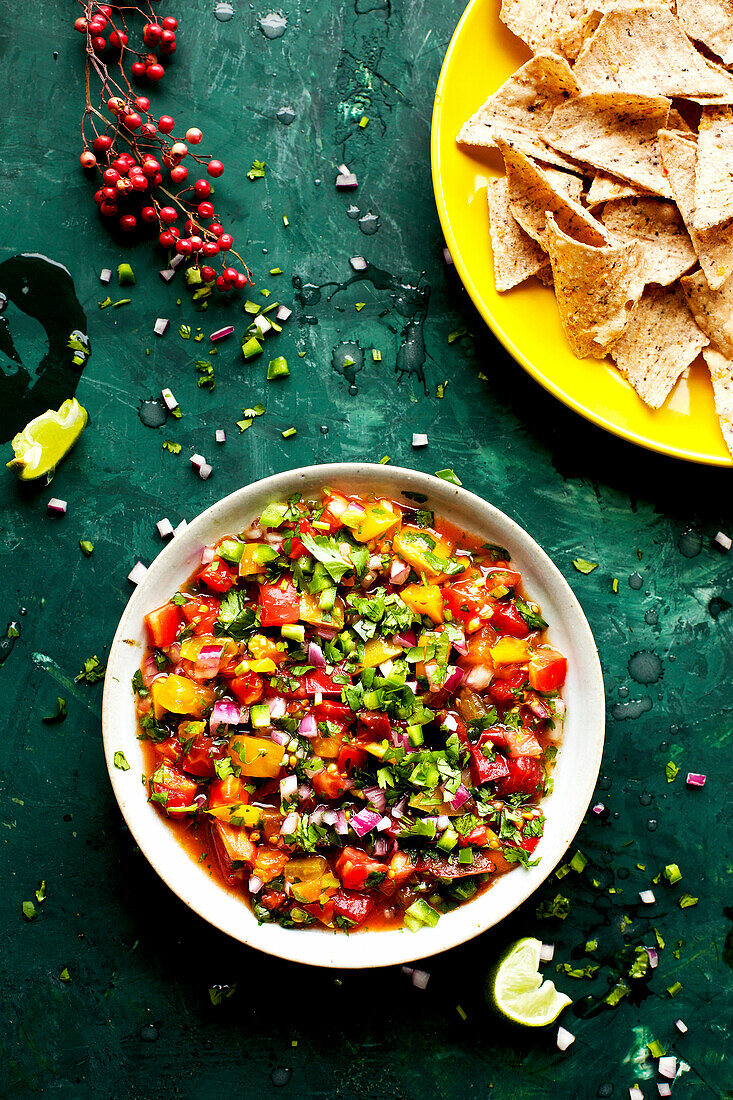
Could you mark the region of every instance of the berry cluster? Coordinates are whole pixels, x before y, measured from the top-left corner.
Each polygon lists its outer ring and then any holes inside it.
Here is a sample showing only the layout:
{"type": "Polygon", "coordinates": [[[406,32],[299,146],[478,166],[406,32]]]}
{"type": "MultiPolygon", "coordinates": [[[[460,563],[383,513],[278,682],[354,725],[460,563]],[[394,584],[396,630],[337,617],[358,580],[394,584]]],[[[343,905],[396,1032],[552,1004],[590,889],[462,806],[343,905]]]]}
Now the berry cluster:
{"type": "Polygon", "coordinates": [[[130,47],[126,14],[138,13],[146,20],[142,34],[145,47],[155,47],[163,57],[176,51],[177,20],[171,16],[156,22],[151,8],[148,16],[140,8],[99,3],[95,0],[83,0],[84,14],[75,21],[75,28],[86,36],[86,104],[82,125],[84,148],[80,156],[81,167],[100,178],[95,201],[103,218],[113,219],[122,231],[129,233],[157,227],[159,246],[191,259],[203,282],[223,292],[244,288],[251,279],[248,267],[233,248],[233,239],[218,220],[212,200],[212,185],[206,177],[189,182],[189,165],[215,179],[222,175],[225,166],[218,160],[194,151],[204,138],[201,130],[193,126],[185,132],[185,142],[174,138],[175,119],[151,114],[149,97],[135,94],[124,69],[128,56],[137,56],[129,68],[134,79],[158,82],[166,72],[155,53],[139,53],[130,47]],[[101,83],[99,106],[93,105],[89,81],[93,71],[101,83]],[[115,50],[118,72],[114,78],[102,55],[115,50]],[[241,262],[243,271],[231,266],[231,255],[241,262]],[[212,265],[218,256],[222,262],[219,276],[212,265]],[[181,215],[183,230],[175,224],[181,215]]]}

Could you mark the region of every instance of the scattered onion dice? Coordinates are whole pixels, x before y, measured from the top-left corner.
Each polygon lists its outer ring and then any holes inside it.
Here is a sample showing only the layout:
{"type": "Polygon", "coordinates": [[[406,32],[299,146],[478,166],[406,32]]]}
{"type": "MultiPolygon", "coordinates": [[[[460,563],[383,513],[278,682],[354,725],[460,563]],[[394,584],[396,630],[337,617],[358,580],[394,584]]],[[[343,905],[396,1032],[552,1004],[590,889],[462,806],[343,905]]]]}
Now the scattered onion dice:
{"type": "Polygon", "coordinates": [[[111,280],[112,274],[111,269],[102,269],[99,277],[101,283],[105,284],[109,284],[111,280]]]}
{"type": "Polygon", "coordinates": [[[276,313],[276,319],[281,322],[284,322],[288,320],[292,314],[292,310],[284,305],[280,305],[276,313]]]}
{"type": "Polygon", "coordinates": [[[414,969],[411,976],[412,985],[419,989],[424,990],[429,982],[430,976],[429,972],[419,969],[414,969]]]}
{"type": "Polygon", "coordinates": [[[654,904],[656,899],[654,894],[652,890],[645,890],[639,892],[639,897],[642,903],[647,905],[654,904]]]}
{"type": "Polygon", "coordinates": [[[168,518],[164,518],[156,523],[156,526],[159,536],[164,539],[173,535],[174,533],[174,528],[168,518]]]}
{"type": "Polygon", "coordinates": [[[686,784],[689,787],[702,788],[706,782],[706,775],[701,773],[687,773],[686,784]]]}
{"type": "Polygon", "coordinates": [[[688,1027],[683,1020],[679,1019],[675,1021],[675,1026],[680,1033],[683,1034],[687,1033],[688,1027]]]}
{"type": "Polygon", "coordinates": [[[48,501],[47,508],[50,514],[62,515],[66,513],[68,505],[67,501],[57,498],[52,498],[48,501]]]}
{"type": "Polygon", "coordinates": [[[187,522],[184,518],[176,527],[174,530],[174,537],[175,537],[182,533],[187,528],[187,522]]]}
{"type": "Polygon", "coordinates": [[[175,269],[171,268],[159,270],[159,274],[161,278],[165,283],[169,283],[173,278],[175,274],[175,269]]]}
{"type": "Polygon", "coordinates": [[[412,444],[413,448],[421,448],[427,446],[429,441],[426,434],[413,433],[412,440],[412,444]]]}
{"type": "Polygon", "coordinates": [[[128,575],[128,580],[135,585],[140,584],[144,579],[147,573],[148,569],[142,562],[138,561],[134,566],[128,575]]]}
{"type": "Polygon", "coordinates": [[[445,264],[451,267],[454,263],[452,256],[448,248],[444,246],[443,251],[443,256],[445,264]]]}
{"type": "Polygon", "coordinates": [[[354,271],[364,271],[367,267],[367,262],[365,258],[361,256],[355,256],[350,258],[349,262],[354,271]]]}
{"type": "Polygon", "coordinates": [[[356,175],[352,173],[338,175],[335,182],[337,190],[354,190],[358,185],[358,181],[356,175]]]}
{"type": "Polygon", "coordinates": [[[203,456],[197,453],[195,453],[191,456],[190,461],[191,465],[198,469],[207,462],[203,456]]]}
{"type": "Polygon", "coordinates": [[[201,479],[206,480],[208,479],[213,471],[213,467],[205,461],[200,467],[198,472],[201,479]]]}
{"type": "Polygon", "coordinates": [[[540,949],[540,960],[544,962],[549,962],[553,959],[555,950],[555,944],[546,944],[542,943],[540,949]]]}
{"type": "Polygon", "coordinates": [[[226,434],[224,429],[216,429],[215,437],[217,444],[224,444],[226,441],[226,434]]]}
{"type": "Polygon", "coordinates": [[[669,1097],[672,1095],[672,1091],[670,1085],[665,1082],[662,1082],[657,1084],[658,1095],[661,1097],[669,1097]]]}
{"type": "Polygon", "coordinates": [[[268,319],[264,315],[260,314],[255,317],[253,324],[259,329],[261,335],[265,336],[272,330],[272,326],[268,319]]]}
{"type": "Polygon", "coordinates": [[[677,1060],[675,1056],[667,1055],[659,1058],[658,1071],[661,1076],[671,1080],[675,1078],[677,1070],[677,1060]]]}
{"type": "Polygon", "coordinates": [[[171,411],[177,407],[178,403],[170,389],[166,388],[161,391],[161,393],[163,400],[168,410],[171,411]]]}
{"type": "Polygon", "coordinates": [[[560,1025],[559,1026],[557,1036],[557,1046],[559,1050],[564,1051],[575,1041],[576,1036],[560,1025]]]}
{"type": "Polygon", "coordinates": [[[165,333],[169,326],[169,320],[166,318],[157,318],[154,327],[154,331],[156,335],[161,336],[165,333]]]}
{"type": "Polygon", "coordinates": [[[719,531],[713,539],[714,544],[724,551],[730,551],[733,544],[733,540],[729,536],[724,533],[719,531]]]}

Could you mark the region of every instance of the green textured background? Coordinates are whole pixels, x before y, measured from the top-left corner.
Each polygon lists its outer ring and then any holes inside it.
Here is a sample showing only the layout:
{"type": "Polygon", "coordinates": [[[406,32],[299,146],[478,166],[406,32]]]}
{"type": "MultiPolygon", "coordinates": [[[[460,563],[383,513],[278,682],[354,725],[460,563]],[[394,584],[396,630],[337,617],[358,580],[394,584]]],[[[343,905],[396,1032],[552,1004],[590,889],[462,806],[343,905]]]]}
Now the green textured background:
{"type": "MultiPolygon", "coordinates": [[[[712,535],[733,528],[729,473],[667,461],[605,435],[556,404],[514,365],[478,320],[453,272],[443,266],[441,236],[431,192],[428,143],[433,87],[461,5],[453,0],[357,0],[283,4],[289,27],[279,40],[267,41],[256,22],[268,9],[240,3],[228,24],[213,19],[213,0],[159,6],[180,19],[176,62],[152,98],[155,107],[205,131],[204,147],[226,162],[217,200],[261,286],[296,311],[270,349],[289,358],[291,378],[267,385],[263,359],[244,365],[234,339],[219,346],[214,394],[197,388],[193,362],[203,347],[177,337],[179,323],[245,326],[239,307],[219,306],[197,316],[181,285],[163,286],[149,244],[122,248],[97,221],[91,186],[78,169],[83,57],[72,4],[8,1],[0,34],[3,107],[0,261],[22,251],[40,252],[70,268],[94,350],[77,387],[91,424],[48,490],[25,492],[8,471],[1,478],[3,579],[0,616],[21,622],[22,634],[0,672],[6,721],[0,742],[1,1094],[117,1097],[286,1096],[323,1098],[626,1097],[634,1080],[655,1097],[655,1067],[644,1047],[654,1037],[692,1067],[673,1085],[676,1097],[731,1096],[730,1045],[731,1008],[730,787],[732,560],[710,547],[712,535]],[[518,520],[552,554],[584,605],[599,645],[609,701],[607,747],[598,794],[611,813],[583,825],[576,844],[590,859],[585,872],[551,880],[509,920],[468,945],[426,963],[432,979],[423,993],[395,970],[337,975],[267,959],[224,938],[186,910],[147,867],[121,821],[105,772],[100,733],[101,688],[72,682],[87,655],[105,653],[131,588],[125,576],[138,557],[148,563],[162,547],[153,524],[165,514],[176,524],[248,481],[307,462],[382,458],[429,471],[452,465],[464,483],[518,520]],[[566,1055],[555,1049],[555,1031],[516,1035],[489,1016],[483,993],[485,975],[502,948],[526,932],[557,943],[555,962],[587,963],[582,945],[595,936],[600,969],[593,979],[556,978],[577,1001],[562,1021],[578,1038],[566,1055]],[[624,945],[652,944],[655,925],[667,941],[657,971],[614,1010],[599,1003],[622,970],[624,945]],[[129,307],[99,311],[99,269],[131,258],[138,278],[129,307]],[[170,385],[185,415],[156,432],[140,424],[137,404],[170,385]],[[354,396],[331,358],[341,341],[357,341],[366,354],[354,396]],[[663,673],[655,685],[634,682],[627,663],[640,650],[659,656],[663,673]],[[680,864],[683,883],[655,886],[656,905],[640,906],[637,895],[670,860],[680,864]],[[536,905],[562,891],[573,905],[566,921],[536,919],[536,905]],[[317,305],[297,305],[292,280],[333,285],[317,305]],[[376,281],[344,287],[357,253],[381,269],[376,281]],[[24,922],[20,908],[44,877],[49,891],[37,921],[24,922]],[[335,167],[344,160],[359,176],[358,192],[344,196],[334,190],[335,167]],[[379,232],[366,237],[345,212],[352,203],[379,216],[379,232]],[[243,435],[234,427],[243,407],[262,400],[268,411],[243,435]],[[195,449],[215,464],[211,480],[200,481],[187,461],[195,449]],[[216,1008],[207,992],[214,983],[237,984],[235,995],[216,1008]],[[45,504],[52,494],[69,500],[66,518],[49,519],[45,504]],[[70,712],[62,725],[43,725],[61,694],[70,712]],[[254,158],[267,160],[267,179],[250,183],[244,174],[254,158]],[[687,770],[707,772],[704,791],[685,789],[687,770]],[[600,563],[588,577],[573,570],[577,555],[600,563]],[[163,340],[151,334],[156,315],[172,318],[163,340]],[[429,448],[412,452],[412,431],[428,432],[429,448]],[[179,457],[161,450],[164,437],[183,443],[179,457]],[[289,128],[275,119],[283,105],[297,113],[289,128]],[[696,908],[678,908],[684,891],[700,898],[696,908]],[[78,539],[94,541],[93,558],[81,556],[78,539]],[[668,785],[664,764],[678,763],[680,776],[668,785]],[[228,429],[224,448],[213,443],[219,426],[228,429]],[[469,334],[449,345],[448,334],[464,326],[469,334]],[[689,1023],[688,1036],[676,1035],[677,1016],[689,1023]],[[673,1001],[665,991],[676,980],[683,989],[673,1001]]],[[[10,305],[6,315],[15,346],[31,375],[47,347],[41,326],[10,305]]],[[[16,365],[2,355],[0,426],[6,439],[26,421],[16,365]]]]}

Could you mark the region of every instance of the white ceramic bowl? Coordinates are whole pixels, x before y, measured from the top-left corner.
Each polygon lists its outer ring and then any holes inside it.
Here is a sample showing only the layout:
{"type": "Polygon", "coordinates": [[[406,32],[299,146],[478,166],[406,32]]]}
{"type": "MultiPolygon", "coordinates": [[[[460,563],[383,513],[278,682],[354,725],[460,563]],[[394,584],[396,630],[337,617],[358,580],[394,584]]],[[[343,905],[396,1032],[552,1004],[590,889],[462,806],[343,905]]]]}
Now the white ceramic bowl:
{"type": "Polygon", "coordinates": [[[526,900],[553,870],[570,845],[589,804],[600,767],[604,737],[604,688],[596,646],[584,613],[563,576],[533,539],[507,516],[477,496],[433,476],[389,465],[336,463],[302,468],[276,475],[240,489],[207,509],[162,551],[131,598],[123,614],[111,647],[103,697],[103,736],[109,774],[118,804],[141,851],[172,890],[200,916],[241,942],[284,959],[328,967],[365,968],[406,962],[452,948],[493,926],[526,900]],[[349,936],[320,929],[295,930],[267,924],[259,925],[245,901],[216,882],[186,852],[139,782],[144,760],[137,736],[131,677],[140,664],[146,643],[143,614],[162,604],[197,567],[201,546],[247,526],[268,502],[329,486],[353,493],[377,492],[412,504],[402,493],[423,493],[431,510],[462,528],[508,548],[532,598],[538,601],[550,626],[549,640],[568,656],[568,676],[564,692],[568,712],[555,770],[553,793],[543,802],[547,820],[545,834],[534,854],[542,858],[534,869],[517,868],[503,877],[477,899],[442,917],[434,928],[355,933],[349,936]],[[122,749],[131,767],[127,772],[114,767],[114,753],[122,749]]]}

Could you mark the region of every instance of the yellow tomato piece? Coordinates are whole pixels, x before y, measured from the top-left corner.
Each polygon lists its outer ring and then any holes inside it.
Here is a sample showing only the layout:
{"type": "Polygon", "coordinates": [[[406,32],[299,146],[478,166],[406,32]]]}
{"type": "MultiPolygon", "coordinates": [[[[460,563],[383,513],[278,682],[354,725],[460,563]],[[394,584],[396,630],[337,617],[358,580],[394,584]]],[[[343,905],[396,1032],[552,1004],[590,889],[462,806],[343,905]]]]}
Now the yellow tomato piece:
{"type": "Polygon", "coordinates": [[[378,637],[374,637],[367,640],[364,647],[364,659],[361,666],[363,669],[376,667],[384,662],[401,654],[403,650],[401,646],[392,642],[385,638],[378,637]]]}
{"type": "Polygon", "coordinates": [[[411,584],[400,590],[400,597],[407,605],[419,615],[427,615],[436,624],[443,622],[443,606],[441,590],[436,584],[427,585],[411,584]]]}
{"type": "Polygon", "coordinates": [[[529,656],[528,640],[509,637],[503,637],[490,649],[490,655],[495,665],[509,664],[525,662],[529,656]]]}
{"type": "Polygon", "coordinates": [[[244,671],[249,671],[259,673],[272,673],[276,672],[278,667],[272,659],[269,657],[257,660],[243,660],[237,668],[238,672],[240,668],[244,671]]]}
{"type": "Polygon", "coordinates": [[[238,567],[239,576],[249,576],[264,573],[266,569],[266,562],[277,556],[275,550],[264,543],[246,543],[238,567]]]}
{"type": "Polygon", "coordinates": [[[287,646],[283,643],[276,643],[265,635],[259,634],[253,636],[248,641],[247,646],[249,653],[254,660],[263,660],[269,658],[273,663],[277,665],[281,663],[286,659],[287,653],[287,646]]]}
{"type": "Polygon", "coordinates": [[[430,578],[437,578],[443,575],[440,562],[447,562],[450,558],[454,545],[444,537],[434,532],[418,528],[404,527],[394,535],[393,550],[418,573],[423,574],[430,578]]]}
{"type": "Polygon", "coordinates": [[[215,783],[212,788],[209,796],[211,809],[216,806],[227,805],[234,803],[241,803],[247,792],[243,792],[244,785],[241,779],[233,775],[230,775],[215,783]]]}
{"type": "Polygon", "coordinates": [[[284,878],[291,883],[301,881],[321,880],[327,868],[327,861],[321,856],[315,855],[313,856],[297,856],[289,860],[284,869],[284,878]]]}
{"type": "Polygon", "coordinates": [[[235,765],[239,763],[243,775],[255,777],[277,777],[283,763],[284,751],[283,747],[267,739],[253,736],[243,735],[231,739],[229,743],[229,751],[235,765]]]}
{"type": "Polygon", "coordinates": [[[201,717],[202,713],[214,700],[214,692],[184,677],[175,674],[171,674],[154,682],[151,688],[155,717],[160,718],[166,712],[191,715],[195,717],[201,717]]]}
{"type": "Polygon", "coordinates": [[[260,847],[257,851],[254,868],[255,873],[265,883],[269,882],[280,875],[288,861],[288,853],[282,851],[260,847]]]}
{"type": "Polygon", "coordinates": [[[364,543],[372,539],[381,538],[401,521],[401,513],[387,500],[381,499],[373,503],[366,504],[363,511],[350,504],[342,514],[341,518],[343,523],[351,529],[357,541],[364,543]]]}
{"type": "Polygon", "coordinates": [[[262,812],[258,807],[242,803],[231,803],[209,808],[206,812],[211,816],[234,826],[241,826],[254,827],[260,823],[262,812]]]}
{"type": "Polygon", "coordinates": [[[341,737],[324,737],[318,736],[313,739],[313,751],[317,756],[328,759],[335,759],[339,754],[343,743],[341,737]]]}
{"type": "Polygon", "coordinates": [[[299,619],[311,625],[333,627],[340,629],[344,626],[344,604],[340,597],[336,598],[333,609],[329,612],[320,608],[318,595],[306,593],[301,595],[299,619]]]}

